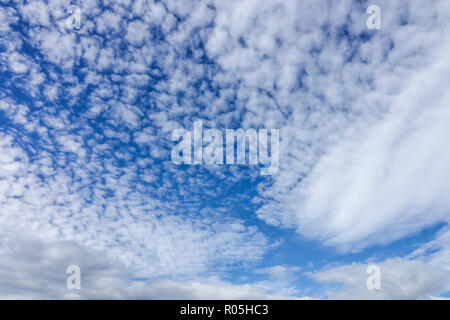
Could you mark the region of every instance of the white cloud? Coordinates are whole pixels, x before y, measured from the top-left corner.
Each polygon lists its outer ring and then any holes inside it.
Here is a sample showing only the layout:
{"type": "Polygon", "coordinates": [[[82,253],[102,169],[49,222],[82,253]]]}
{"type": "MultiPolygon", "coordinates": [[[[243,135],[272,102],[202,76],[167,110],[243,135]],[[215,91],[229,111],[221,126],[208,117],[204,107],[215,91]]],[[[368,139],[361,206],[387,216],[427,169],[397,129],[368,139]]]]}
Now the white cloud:
{"type": "Polygon", "coordinates": [[[95,160],[89,163],[85,162],[83,149],[75,137],[60,136],[59,140],[65,150],[76,153],[75,161],[66,172],[63,168],[54,168],[55,162],[67,163],[70,158],[56,158],[43,153],[39,162],[31,163],[26,154],[20,148],[12,147],[12,138],[1,135],[2,168],[0,174],[4,178],[0,182],[0,205],[2,209],[0,224],[6,228],[19,224],[23,233],[39,232],[40,237],[46,241],[66,240],[80,241],[97,250],[106,250],[138,275],[153,277],[160,275],[169,275],[175,277],[190,276],[212,271],[218,272],[236,263],[257,263],[268,248],[268,239],[252,226],[246,227],[242,221],[225,217],[206,218],[170,214],[174,204],[166,205],[134,189],[133,185],[137,179],[136,168],[128,168],[124,171],[116,168],[106,161],[95,160]],[[239,225],[240,229],[229,227],[239,225]],[[103,177],[97,180],[96,175],[103,177]]]}
{"type": "Polygon", "coordinates": [[[43,1],[31,1],[24,5],[20,5],[20,11],[29,22],[35,24],[46,26],[50,25],[50,19],[48,9],[46,5],[43,1]]]}
{"type": "Polygon", "coordinates": [[[20,236],[8,229],[0,233],[0,299],[7,299],[272,299],[293,298],[288,297],[272,295],[263,287],[256,284],[246,284],[236,285],[222,281],[216,278],[198,278],[188,281],[160,280],[132,280],[133,276],[122,263],[103,252],[89,249],[73,241],[64,241],[44,242],[30,235],[20,236]],[[69,290],[66,286],[66,282],[69,276],[66,272],[68,265],[76,265],[80,267],[81,290],[69,290]]]}
{"type": "Polygon", "coordinates": [[[446,270],[426,264],[421,261],[398,259],[389,259],[383,262],[375,263],[380,269],[381,279],[381,288],[371,290],[367,288],[367,280],[370,275],[367,272],[367,268],[370,264],[353,263],[353,264],[327,268],[323,270],[309,274],[312,278],[324,284],[326,288],[327,297],[333,299],[431,299],[444,290],[450,279],[450,272],[446,270]]]}
{"type": "MultiPolygon", "coordinates": [[[[154,284],[173,296],[183,296],[188,288],[195,288],[194,296],[213,294],[219,285],[244,296],[296,291],[282,280],[280,287],[270,280],[257,283],[260,288],[199,281],[189,282],[184,278],[219,273],[239,264],[254,266],[270,248],[269,241],[256,227],[235,218],[227,198],[222,183],[235,184],[245,175],[236,168],[203,169],[220,183],[191,167],[183,171],[166,162],[171,129],[192,126],[193,119],[201,118],[213,128],[230,126],[280,128],[281,146],[279,174],[257,186],[258,196],[253,200],[264,205],[256,214],[271,225],[296,228],[301,234],[345,251],[360,250],[375,243],[387,243],[440,221],[447,222],[450,205],[447,194],[449,188],[448,149],[449,95],[446,89],[449,50],[447,33],[450,17],[447,1],[381,1],[383,30],[367,32],[364,3],[347,0],[337,2],[321,1],[166,1],[154,4],[143,1],[112,2],[105,13],[97,1],[80,1],[82,17],[80,30],[61,29],[70,0],[28,2],[17,10],[0,8],[0,47],[0,70],[15,73],[2,84],[0,107],[11,123],[0,136],[0,205],[2,209],[0,225],[7,228],[19,223],[25,232],[39,232],[45,243],[66,240],[85,244],[85,250],[103,250],[123,263],[128,272],[151,277],[168,276],[178,279],[154,284]],[[202,208],[202,196],[225,198],[218,208],[202,208]],[[30,98],[26,103],[14,101],[17,88],[30,98]],[[25,21],[20,32],[13,26],[20,15],[25,21]],[[33,50],[21,50],[24,43],[33,50]]],[[[450,268],[445,232],[415,253],[435,266],[450,268]],[[439,253],[427,252],[433,246],[439,253]]],[[[288,280],[298,269],[281,265],[258,269],[258,273],[288,280]]],[[[134,283],[127,294],[157,296],[145,283],[134,283]]],[[[21,289],[12,294],[19,296],[43,295],[38,289],[21,289]]],[[[426,285],[407,294],[412,297],[428,290],[426,285]]],[[[49,295],[60,296],[61,292],[49,290],[49,295]]]]}
{"type": "Polygon", "coordinates": [[[276,266],[275,266],[259,269],[254,270],[255,273],[260,274],[264,274],[268,275],[273,278],[278,279],[287,279],[291,278],[302,269],[300,267],[292,266],[288,266],[278,265],[276,266]]]}
{"type": "Polygon", "coordinates": [[[26,61],[21,55],[17,53],[14,53],[10,55],[9,60],[9,65],[11,70],[16,73],[25,73],[28,71],[28,67],[26,61]]]}
{"type": "MultiPolygon", "coordinates": [[[[435,21],[435,27],[442,40],[433,36],[427,40],[424,29],[417,27],[430,22],[415,6],[410,12],[413,27],[398,27],[389,19],[389,35],[397,45],[390,51],[384,47],[383,38],[377,36],[362,46],[378,46],[388,57],[384,60],[367,56],[364,49],[355,60],[344,65],[342,60],[335,56],[346,55],[348,43],[335,48],[325,42],[317,61],[310,61],[306,66],[306,76],[302,81],[310,89],[299,95],[304,106],[294,107],[292,118],[281,130],[281,171],[273,185],[262,192],[263,197],[271,199],[259,211],[259,216],[271,224],[296,228],[301,234],[345,250],[359,250],[372,244],[389,242],[438,222],[447,221],[450,203],[446,195],[449,188],[450,174],[447,163],[450,156],[450,150],[447,144],[450,96],[444,85],[449,69],[448,59],[449,49],[447,38],[441,34],[445,21],[435,21]],[[374,88],[355,84],[362,77],[372,78],[374,88]],[[415,38],[408,51],[398,41],[405,37],[415,38]],[[316,68],[329,69],[324,78],[316,68]],[[323,97],[321,102],[310,95],[316,93],[323,97]],[[369,59],[369,63],[361,65],[360,59],[369,59]],[[398,61],[398,65],[391,67],[392,61],[398,61]],[[411,54],[413,45],[418,54],[411,54]],[[428,42],[429,48],[423,47],[428,42]],[[307,111],[306,106],[313,110],[307,111]]],[[[439,11],[439,5],[430,11],[439,11]]]]}
{"type": "Polygon", "coordinates": [[[148,35],[149,31],[147,28],[147,25],[140,21],[133,21],[128,24],[127,31],[126,39],[133,45],[137,45],[141,44],[148,35]]]}

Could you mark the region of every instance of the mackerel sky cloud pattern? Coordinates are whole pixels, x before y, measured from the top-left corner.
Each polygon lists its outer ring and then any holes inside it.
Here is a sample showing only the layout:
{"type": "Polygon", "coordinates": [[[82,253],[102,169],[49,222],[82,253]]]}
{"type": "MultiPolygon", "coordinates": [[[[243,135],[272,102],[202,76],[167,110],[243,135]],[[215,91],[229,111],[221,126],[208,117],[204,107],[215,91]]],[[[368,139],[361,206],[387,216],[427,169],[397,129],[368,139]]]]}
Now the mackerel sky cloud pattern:
{"type": "Polygon", "coordinates": [[[135,299],[182,298],[346,298],[424,299],[450,296],[450,143],[450,7],[447,0],[377,1],[274,0],[184,1],[13,0],[0,3],[0,298],[130,298],[135,299]],[[203,129],[279,129],[279,168],[275,175],[260,175],[260,165],[179,165],[171,162],[172,131],[183,128],[191,130],[195,121],[202,121],[203,129]],[[75,264],[81,267],[83,288],[71,291],[65,287],[66,267],[75,264]],[[366,289],[367,265],[378,264],[383,276],[382,288],[377,292],[366,289]],[[382,16],[382,29],[367,29],[368,5],[379,5],[382,16]]]}

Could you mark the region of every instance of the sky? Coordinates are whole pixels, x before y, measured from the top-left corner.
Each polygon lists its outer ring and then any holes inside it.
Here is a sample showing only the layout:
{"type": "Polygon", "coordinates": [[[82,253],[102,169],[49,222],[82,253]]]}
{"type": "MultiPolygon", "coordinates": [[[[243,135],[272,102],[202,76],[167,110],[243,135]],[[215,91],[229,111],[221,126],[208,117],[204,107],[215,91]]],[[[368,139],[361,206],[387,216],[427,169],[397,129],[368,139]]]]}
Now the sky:
{"type": "Polygon", "coordinates": [[[0,0],[0,299],[450,299],[450,20],[449,0],[359,0],[221,0],[136,0],[54,0],[12,1],[0,0]],[[195,121],[202,121],[204,129],[279,129],[279,169],[274,175],[261,175],[259,164],[175,164],[171,158],[173,132],[178,129],[192,130],[195,121]],[[72,290],[67,285],[67,267],[80,266],[81,288],[72,290]],[[368,6],[379,6],[381,29],[368,29],[368,6]],[[380,288],[369,289],[367,267],[374,265],[380,269],[380,288]]]}

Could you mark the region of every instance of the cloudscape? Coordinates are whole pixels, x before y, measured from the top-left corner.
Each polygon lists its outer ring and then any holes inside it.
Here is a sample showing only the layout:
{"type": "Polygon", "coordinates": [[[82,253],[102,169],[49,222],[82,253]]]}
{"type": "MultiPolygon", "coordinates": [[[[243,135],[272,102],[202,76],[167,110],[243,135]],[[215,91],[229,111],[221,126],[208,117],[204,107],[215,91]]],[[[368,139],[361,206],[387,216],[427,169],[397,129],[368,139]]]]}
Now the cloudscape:
{"type": "Polygon", "coordinates": [[[0,0],[0,299],[450,299],[450,22],[450,1],[446,0],[44,0],[0,0]]]}

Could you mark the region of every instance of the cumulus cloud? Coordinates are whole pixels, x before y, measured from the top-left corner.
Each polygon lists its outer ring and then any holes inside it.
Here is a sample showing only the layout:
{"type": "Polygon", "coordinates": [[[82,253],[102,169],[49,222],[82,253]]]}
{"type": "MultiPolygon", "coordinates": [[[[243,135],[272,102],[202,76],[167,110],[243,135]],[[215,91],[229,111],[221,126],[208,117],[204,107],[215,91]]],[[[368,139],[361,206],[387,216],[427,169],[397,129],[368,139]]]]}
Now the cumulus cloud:
{"type": "Polygon", "coordinates": [[[367,285],[367,279],[371,275],[367,274],[367,269],[370,264],[355,263],[336,267],[331,267],[309,274],[312,278],[324,284],[326,288],[326,294],[328,298],[337,299],[432,299],[446,288],[450,280],[450,275],[449,271],[436,267],[431,266],[421,261],[400,259],[391,259],[375,264],[379,267],[381,278],[381,285],[380,289],[369,289],[367,285]]]}

